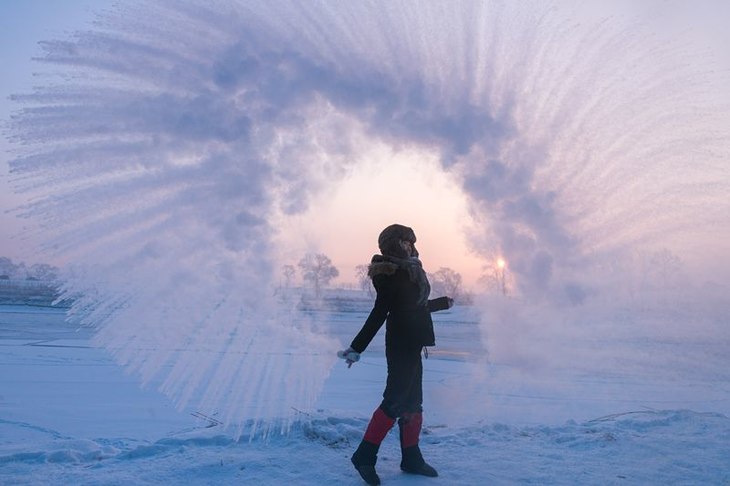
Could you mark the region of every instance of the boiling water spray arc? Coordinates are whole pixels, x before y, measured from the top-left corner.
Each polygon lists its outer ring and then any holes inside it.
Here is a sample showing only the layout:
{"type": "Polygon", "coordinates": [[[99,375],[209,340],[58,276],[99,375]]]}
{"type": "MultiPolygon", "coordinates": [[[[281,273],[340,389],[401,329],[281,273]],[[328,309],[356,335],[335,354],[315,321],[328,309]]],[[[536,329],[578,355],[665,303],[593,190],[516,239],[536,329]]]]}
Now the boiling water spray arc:
{"type": "Polygon", "coordinates": [[[183,407],[192,403],[234,425],[286,423],[293,411],[311,406],[331,368],[338,343],[271,299],[278,271],[274,221],[305,211],[311,198],[357,160],[369,141],[437,152],[442,168],[460,181],[474,220],[468,231],[475,251],[491,262],[500,254],[501,292],[542,306],[583,306],[626,290],[614,277],[638,249],[670,248],[689,259],[718,252],[718,240],[730,236],[730,145],[725,76],[687,44],[666,42],[647,19],[577,17],[566,7],[495,2],[235,2],[156,2],[124,6],[101,16],[94,29],[43,44],[42,64],[59,77],[29,94],[14,96],[23,107],[11,121],[11,138],[19,144],[10,168],[18,189],[29,195],[20,212],[38,223],[46,252],[69,263],[70,272],[63,292],[76,298],[71,316],[98,329],[95,340],[146,382],[156,382],[183,407]]]}

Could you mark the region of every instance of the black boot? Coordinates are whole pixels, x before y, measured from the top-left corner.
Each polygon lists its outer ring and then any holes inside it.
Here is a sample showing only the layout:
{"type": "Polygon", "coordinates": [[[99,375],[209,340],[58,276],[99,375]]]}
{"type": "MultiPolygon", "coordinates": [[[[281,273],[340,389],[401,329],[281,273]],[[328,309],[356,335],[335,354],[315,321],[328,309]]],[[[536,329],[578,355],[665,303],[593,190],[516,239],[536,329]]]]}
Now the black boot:
{"type": "Polygon", "coordinates": [[[402,460],[400,466],[402,471],[412,474],[416,474],[431,477],[437,477],[438,473],[433,467],[426,463],[422,456],[421,452],[418,445],[402,449],[402,460]]]}
{"type": "Polygon", "coordinates": [[[375,470],[375,466],[377,459],[377,453],[379,449],[379,446],[363,440],[351,458],[351,461],[362,478],[368,485],[375,486],[381,484],[380,479],[375,470]]]}
{"type": "Polygon", "coordinates": [[[438,473],[434,468],[427,464],[423,458],[420,450],[418,444],[423,420],[421,411],[405,414],[399,419],[400,440],[402,455],[401,470],[407,473],[416,474],[431,477],[437,477],[438,473]]]}

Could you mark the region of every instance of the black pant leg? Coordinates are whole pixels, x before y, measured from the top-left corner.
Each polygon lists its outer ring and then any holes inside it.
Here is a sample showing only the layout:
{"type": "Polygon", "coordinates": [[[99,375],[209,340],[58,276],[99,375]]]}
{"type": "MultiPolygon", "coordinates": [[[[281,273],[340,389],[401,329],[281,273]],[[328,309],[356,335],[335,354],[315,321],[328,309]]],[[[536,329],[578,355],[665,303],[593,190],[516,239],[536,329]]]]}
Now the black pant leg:
{"type": "Polygon", "coordinates": [[[388,374],[381,407],[386,414],[393,418],[397,418],[406,413],[422,412],[422,366],[420,349],[388,349],[386,353],[388,368],[388,374]]]}

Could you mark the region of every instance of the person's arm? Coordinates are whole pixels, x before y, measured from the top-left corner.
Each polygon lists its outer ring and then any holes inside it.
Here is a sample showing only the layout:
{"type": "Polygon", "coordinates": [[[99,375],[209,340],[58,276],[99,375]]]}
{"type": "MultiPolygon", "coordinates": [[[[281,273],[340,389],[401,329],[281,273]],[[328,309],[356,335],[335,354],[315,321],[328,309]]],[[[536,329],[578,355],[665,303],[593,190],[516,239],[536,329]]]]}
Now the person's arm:
{"type": "Polygon", "coordinates": [[[383,276],[376,276],[373,281],[377,293],[374,305],[365,323],[360,331],[351,343],[350,348],[358,353],[362,353],[367,347],[384,323],[391,308],[393,289],[389,277],[383,276]]]}
{"type": "Polygon", "coordinates": [[[434,312],[442,310],[446,310],[452,307],[454,302],[452,298],[444,296],[434,299],[428,301],[428,308],[430,312],[434,312]]]}

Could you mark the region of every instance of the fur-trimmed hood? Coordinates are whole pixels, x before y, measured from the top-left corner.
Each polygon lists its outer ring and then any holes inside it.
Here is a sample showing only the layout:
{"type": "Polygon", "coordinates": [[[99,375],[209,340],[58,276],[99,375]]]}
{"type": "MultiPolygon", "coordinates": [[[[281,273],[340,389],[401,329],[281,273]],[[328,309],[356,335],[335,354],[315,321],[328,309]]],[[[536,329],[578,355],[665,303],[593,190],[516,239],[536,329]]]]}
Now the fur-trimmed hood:
{"type": "Polygon", "coordinates": [[[368,276],[372,279],[378,275],[394,275],[399,268],[405,270],[408,274],[409,280],[414,283],[419,287],[419,294],[418,305],[426,305],[430,292],[431,287],[426,274],[422,267],[420,260],[416,257],[404,259],[391,256],[381,255],[374,255],[371,260],[371,263],[368,269],[368,276]]]}
{"type": "Polygon", "coordinates": [[[381,255],[374,255],[368,268],[368,275],[371,279],[378,275],[393,275],[397,270],[399,266],[397,263],[390,261],[381,255]]]}

